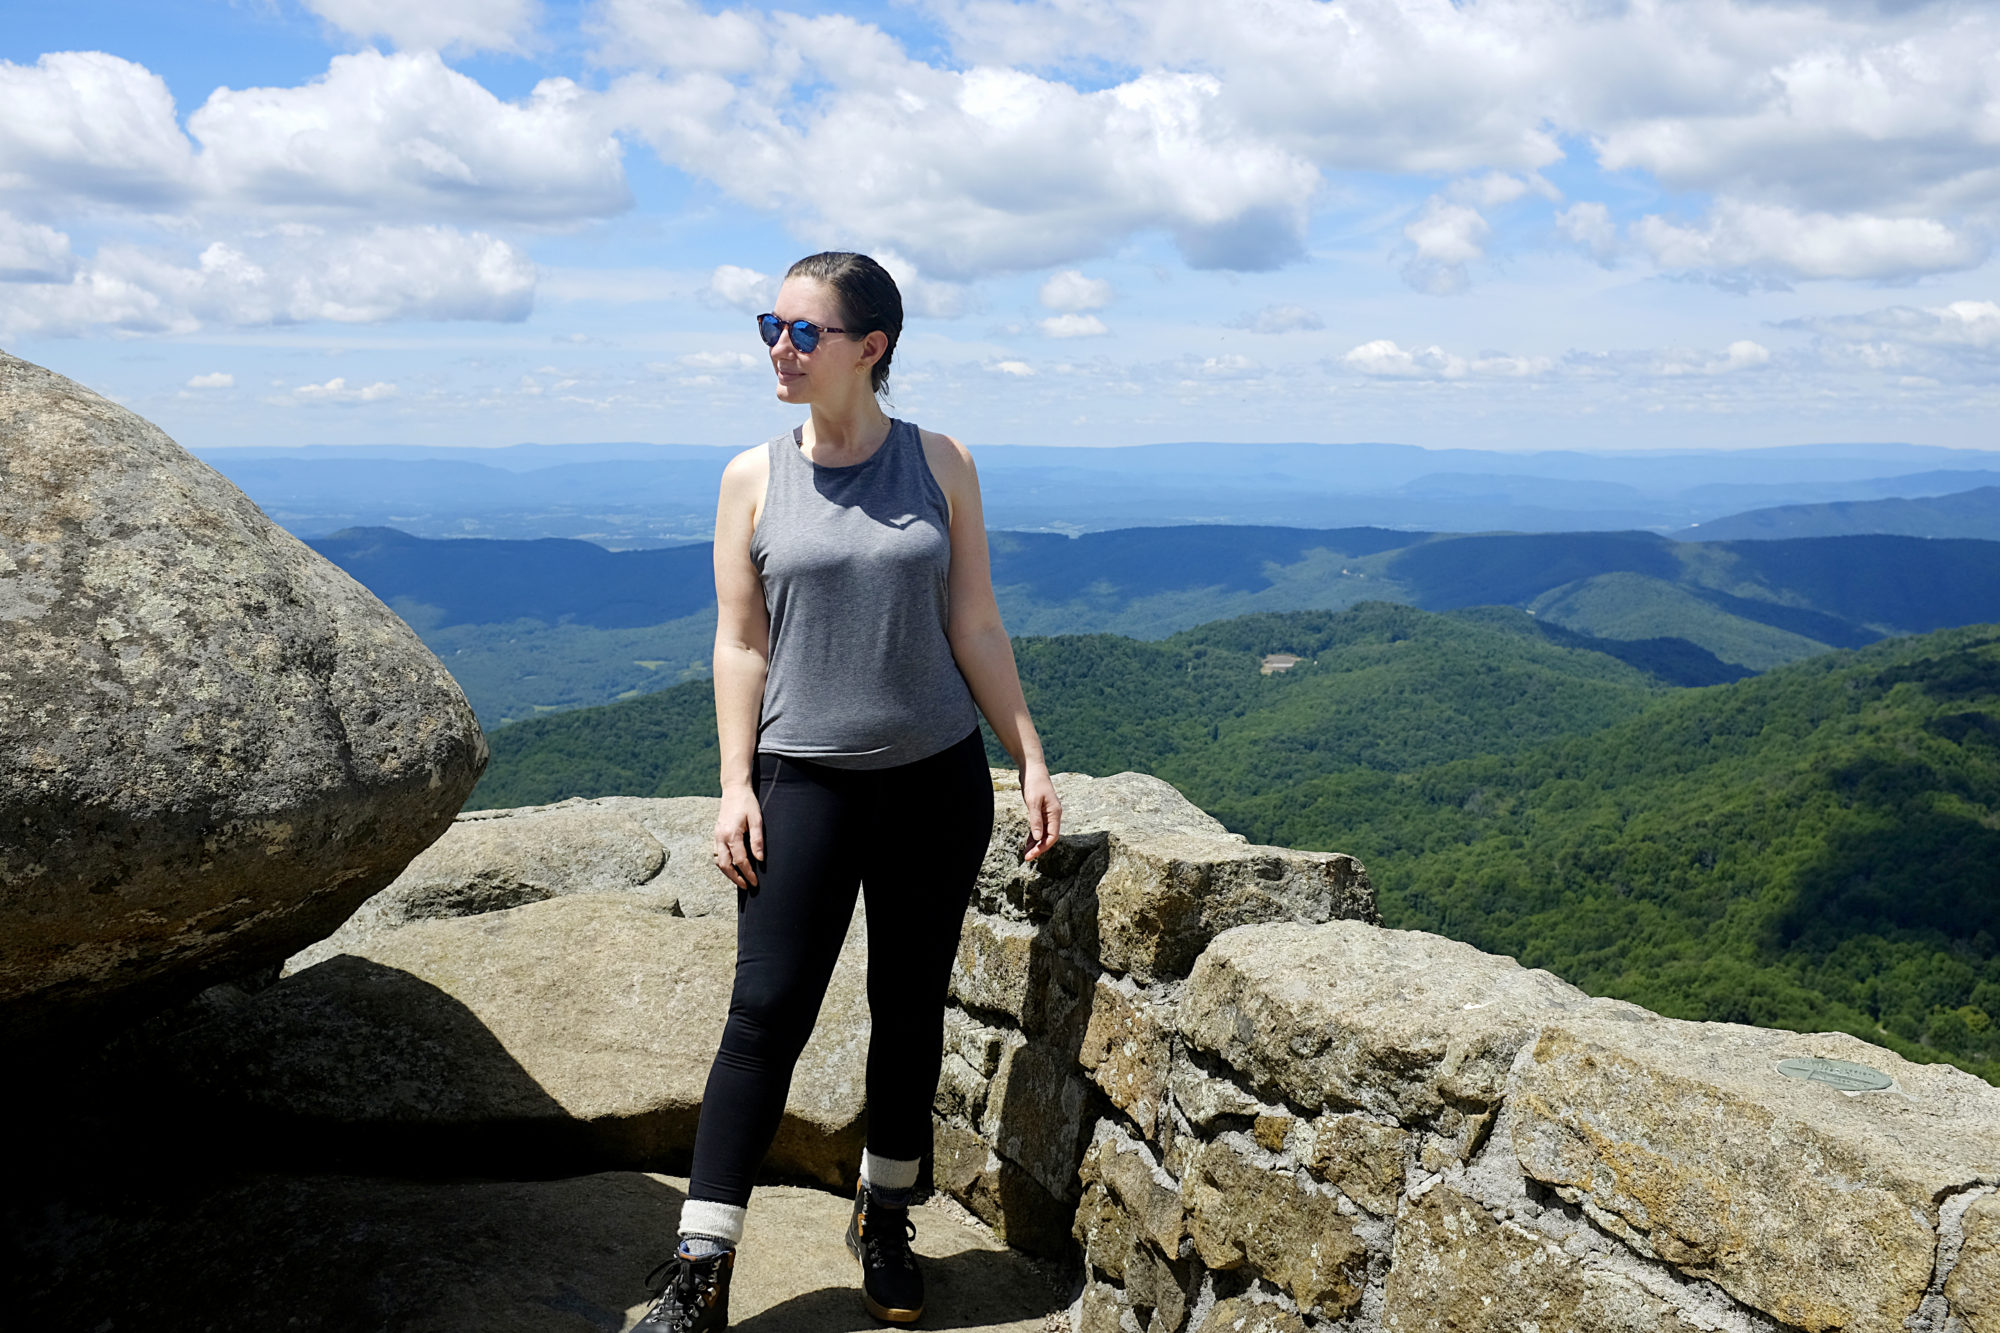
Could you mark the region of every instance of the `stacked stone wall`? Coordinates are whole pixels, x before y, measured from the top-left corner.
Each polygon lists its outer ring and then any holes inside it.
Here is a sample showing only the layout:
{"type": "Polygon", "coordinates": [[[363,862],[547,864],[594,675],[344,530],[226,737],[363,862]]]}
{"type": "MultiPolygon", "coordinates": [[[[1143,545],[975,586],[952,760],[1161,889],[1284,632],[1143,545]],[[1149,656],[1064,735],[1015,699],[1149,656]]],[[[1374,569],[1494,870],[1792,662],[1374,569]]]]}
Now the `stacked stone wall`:
{"type": "Polygon", "coordinates": [[[1751,1330],[2000,1332],[2000,1091],[1949,1067],[1915,1065],[1851,1037],[1672,1021],[1441,937],[1377,927],[1365,874],[1352,859],[1245,846],[1145,778],[1064,783],[1077,833],[1036,869],[1016,866],[999,831],[959,958],[937,1114],[936,1182],[1020,1246],[1045,1253],[1080,1250],[1083,1286],[1070,1318],[1077,1333],[1303,1333],[1307,1330],[1751,1330]]]}

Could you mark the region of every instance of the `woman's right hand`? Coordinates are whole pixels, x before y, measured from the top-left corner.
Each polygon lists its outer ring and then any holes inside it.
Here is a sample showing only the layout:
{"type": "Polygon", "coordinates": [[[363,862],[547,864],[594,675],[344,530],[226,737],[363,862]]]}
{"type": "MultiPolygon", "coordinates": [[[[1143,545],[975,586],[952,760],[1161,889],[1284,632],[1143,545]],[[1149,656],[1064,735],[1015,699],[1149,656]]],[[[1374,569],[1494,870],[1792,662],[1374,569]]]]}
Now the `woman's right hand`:
{"type": "Polygon", "coordinates": [[[716,865],[739,890],[753,889],[759,882],[753,863],[764,860],[764,838],[760,807],[753,790],[747,785],[725,789],[714,832],[716,865]]]}

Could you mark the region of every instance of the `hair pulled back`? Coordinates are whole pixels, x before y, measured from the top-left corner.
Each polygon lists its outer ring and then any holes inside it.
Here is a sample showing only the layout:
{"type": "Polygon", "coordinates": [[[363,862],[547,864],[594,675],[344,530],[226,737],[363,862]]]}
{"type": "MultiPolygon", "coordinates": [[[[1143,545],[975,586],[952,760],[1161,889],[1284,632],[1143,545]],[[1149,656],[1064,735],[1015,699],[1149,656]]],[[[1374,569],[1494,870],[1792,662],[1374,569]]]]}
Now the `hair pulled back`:
{"type": "Polygon", "coordinates": [[[842,323],[850,335],[858,339],[879,331],[887,336],[887,348],[871,368],[871,388],[877,393],[885,392],[894,351],[902,328],[904,316],[900,293],[891,275],[870,256],[851,252],[822,252],[802,258],[790,267],[785,278],[808,278],[824,284],[834,293],[842,312],[842,323]]]}

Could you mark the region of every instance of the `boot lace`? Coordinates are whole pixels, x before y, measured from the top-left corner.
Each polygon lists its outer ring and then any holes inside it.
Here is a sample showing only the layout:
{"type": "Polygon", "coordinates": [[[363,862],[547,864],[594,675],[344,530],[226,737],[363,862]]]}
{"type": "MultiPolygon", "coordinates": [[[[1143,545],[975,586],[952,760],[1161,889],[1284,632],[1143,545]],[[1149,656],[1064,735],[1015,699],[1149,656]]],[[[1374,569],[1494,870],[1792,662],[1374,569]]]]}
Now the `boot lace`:
{"type": "Polygon", "coordinates": [[[704,1282],[702,1273],[697,1264],[674,1253],[646,1276],[645,1284],[655,1300],[646,1317],[674,1333],[685,1333],[694,1328],[706,1303],[706,1290],[713,1282],[704,1282]]]}
{"type": "Polygon", "coordinates": [[[878,1205],[864,1210],[860,1235],[868,1265],[872,1269],[914,1271],[918,1265],[909,1245],[916,1237],[917,1228],[906,1209],[890,1209],[878,1205]]]}

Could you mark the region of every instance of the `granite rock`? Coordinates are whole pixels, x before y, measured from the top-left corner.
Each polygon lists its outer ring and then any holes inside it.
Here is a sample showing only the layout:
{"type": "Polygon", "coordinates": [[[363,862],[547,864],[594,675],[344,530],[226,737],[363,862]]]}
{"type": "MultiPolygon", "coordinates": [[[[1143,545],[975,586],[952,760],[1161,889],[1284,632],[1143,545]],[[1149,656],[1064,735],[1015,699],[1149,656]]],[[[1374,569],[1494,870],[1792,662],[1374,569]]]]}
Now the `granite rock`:
{"type": "Polygon", "coordinates": [[[1295,1172],[1255,1159],[1227,1134],[1202,1148],[1183,1184],[1188,1212],[1188,1230],[1200,1259],[1211,1269],[1230,1270],[1245,1268],[1275,1284],[1309,1313],[1315,1309],[1325,1318],[1342,1318],[1359,1306],[1366,1279],[1366,1248],[1352,1217],[1341,1210],[1337,1196],[1313,1188],[1295,1172]]]}
{"type": "Polygon", "coordinates": [[[1440,1184],[1406,1206],[1396,1225],[1393,1259],[1386,1282],[1382,1327],[1392,1333],[1518,1333],[1523,1329],[1588,1330],[1592,1333],[1687,1333],[1674,1310],[1624,1275],[1586,1268],[1551,1240],[1495,1219],[1476,1202],[1440,1184]]]}
{"type": "Polygon", "coordinates": [[[678,912],[678,898],[661,874],[669,859],[660,841],[629,815],[580,803],[506,812],[509,817],[461,816],[438,840],[416,858],[389,887],[368,900],[334,934],[293,956],[284,969],[289,974],[359,947],[363,941],[416,920],[475,915],[575,893],[637,892],[657,909],[678,912]]]}
{"type": "MultiPolygon", "coordinates": [[[[686,1163],[706,1078],[726,1015],[734,964],[733,922],[675,917],[624,895],[582,894],[474,916],[414,922],[287,979],[165,1046],[163,1084],[190,1089],[224,1113],[249,1122],[300,1125],[299,1144],[351,1145],[365,1163],[384,1151],[461,1165],[501,1156],[520,1169],[559,1170],[601,1165],[653,1169],[686,1163]]],[[[857,917],[797,1072],[769,1163],[772,1170],[851,1189],[862,1143],[867,1016],[863,938],[857,917]]]]}
{"type": "Polygon", "coordinates": [[[1359,1108],[1387,1120],[1455,1132],[1473,1115],[1500,1102],[1516,1053],[1556,1016],[1606,1008],[1641,1016],[1643,1011],[1590,997],[1547,973],[1423,932],[1384,930],[1353,920],[1316,925],[1274,924],[1235,929],[1216,938],[1192,973],[1181,999],[1179,1027],[1186,1040],[1237,1069],[1266,1100],[1287,1102],[1302,1112],[1359,1108]]]}
{"type": "Polygon", "coordinates": [[[1547,1027],[1522,1061],[1511,1101],[1513,1150],[1526,1176],[1555,1188],[1632,1247],[1714,1283],[1752,1308],[1808,1332],[1890,1333],[1916,1314],[1932,1277],[1942,1201],[1976,1183],[2000,1180],[2000,1090],[1947,1065],[1915,1065],[1844,1034],[1804,1034],[1723,1024],[1590,1022],[1547,1027]],[[1854,1093],[1781,1075],[1779,1062],[1805,1056],[1867,1064],[1895,1080],[1888,1091],[1854,1093]]]}
{"type": "Polygon", "coordinates": [[[270,966],[333,930],[447,827],[486,763],[486,747],[463,693],[410,629],[347,575],[271,522],[233,486],[142,418],[51,372],[0,352],[0,762],[0,1039],[49,1035],[70,1020],[141,1013],[192,994],[208,983],[270,966]]]}
{"type": "Polygon", "coordinates": [[[1968,1333],[2000,1333],[2000,1194],[1990,1193],[1973,1203],[1963,1218],[1963,1240],[1958,1259],[1943,1287],[1953,1312],[1968,1333]]]}

